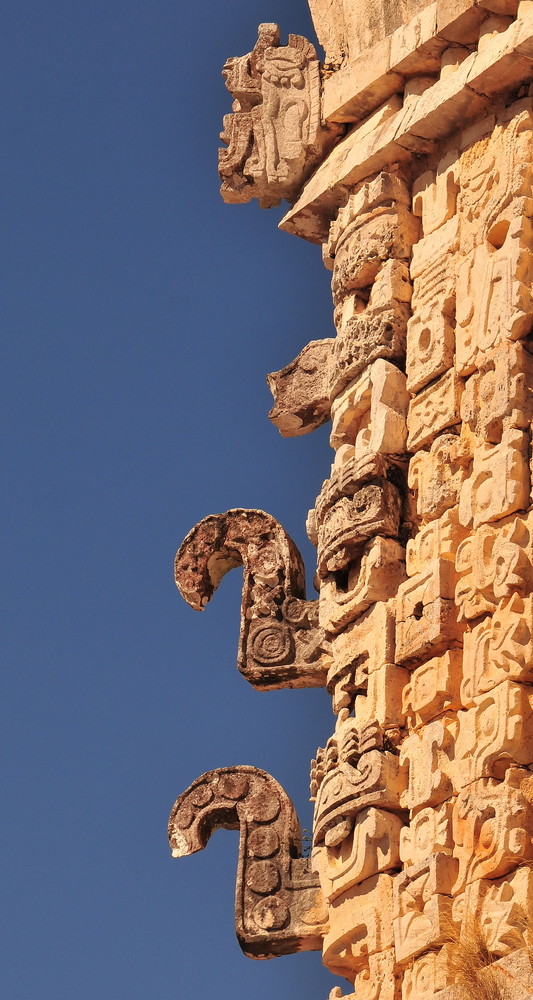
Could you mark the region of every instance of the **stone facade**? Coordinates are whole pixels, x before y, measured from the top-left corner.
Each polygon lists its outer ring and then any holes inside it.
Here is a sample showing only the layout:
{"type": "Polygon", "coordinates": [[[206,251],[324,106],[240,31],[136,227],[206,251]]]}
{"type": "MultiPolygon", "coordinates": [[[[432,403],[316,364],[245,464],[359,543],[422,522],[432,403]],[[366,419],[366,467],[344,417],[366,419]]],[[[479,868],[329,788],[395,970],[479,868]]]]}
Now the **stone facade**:
{"type": "Polygon", "coordinates": [[[296,35],[281,47],[276,25],[262,25],[254,51],[225,65],[226,82],[236,101],[222,133],[229,148],[221,153],[222,193],[227,201],[291,202],[280,228],[321,245],[325,266],[331,271],[335,337],[309,343],[286,368],[267,376],[275,401],[270,417],[284,436],[302,435],[330,420],[333,462],[306,521],[317,554],[318,600],[306,600],[303,564],[293,541],[273,518],[261,511],[236,510],[206,518],[187,535],[176,557],[176,583],[188,603],[201,610],[229,568],[245,566],[238,668],[256,688],[324,686],[332,699],[335,730],[311,762],[311,796],[315,803],[312,860],[303,859],[297,818],[285,793],[269,774],[250,767],[225,768],[202,776],[176,801],[168,832],[177,857],[199,850],[219,825],[241,829],[235,924],[245,954],[264,958],[301,949],[321,949],[325,967],[349,981],[347,997],[359,1000],[520,1000],[533,995],[533,519],[531,439],[533,388],[533,3],[528,0],[375,0],[364,6],[340,0],[309,0],[326,63],[320,68],[314,48],[296,35]]]}

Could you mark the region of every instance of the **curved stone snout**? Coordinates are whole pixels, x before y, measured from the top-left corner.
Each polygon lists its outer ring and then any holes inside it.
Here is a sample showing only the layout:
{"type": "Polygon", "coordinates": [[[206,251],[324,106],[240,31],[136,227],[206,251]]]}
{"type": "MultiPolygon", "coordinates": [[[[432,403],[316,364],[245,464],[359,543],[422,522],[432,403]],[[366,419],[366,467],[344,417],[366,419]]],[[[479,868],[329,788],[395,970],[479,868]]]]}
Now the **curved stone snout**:
{"type": "Polygon", "coordinates": [[[182,857],[203,849],[214,831],[221,828],[240,830],[235,906],[236,934],[247,957],[264,959],[305,950],[320,950],[327,927],[327,914],[317,875],[311,870],[310,859],[302,857],[300,827],[293,804],[282,787],[266,772],[251,766],[234,766],[210,771],[198,778],[176,801],[169,820],[169,839],[174,857],[182,857]]]}
{"type": "Polygon", "coordinates": [[[279,523],[271,515],[259,510],[234,509],[206,517],[189,532],[178,551],[175,562],[175,582],[184,599],[196,610],[202,610],[227,572],[241,564],[244,568],[238,666],[244,677],[256,688],[270,690],[286,687],[309,687],[325,685],[328,666],[327,657],[328,644],[318,622],[318,601],[305,600],[305,570],[297,547],[279,523]]]}

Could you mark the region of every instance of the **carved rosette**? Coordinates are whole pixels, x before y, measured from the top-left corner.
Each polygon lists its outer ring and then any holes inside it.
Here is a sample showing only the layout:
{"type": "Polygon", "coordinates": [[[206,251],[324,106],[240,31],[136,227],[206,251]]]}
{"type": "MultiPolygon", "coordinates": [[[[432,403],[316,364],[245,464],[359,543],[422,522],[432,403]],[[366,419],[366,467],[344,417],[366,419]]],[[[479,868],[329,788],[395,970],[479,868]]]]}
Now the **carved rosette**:
{"type": "Polygon", "coordinates": [[[176,800],[169,821],[169,841],[174,857],[183,857],[203,849],[214,831],[220,828],[238,829],[240,834],[235,909],[236,932],[241,946],[246,955],[253,958],[269,958],[298,951],[320,949],[327,924],[327,916],[317,876],[311,871],[310,859],[302,857],[300,828],[293,805],[283,788],[266,772],[249,765],[216,769],[201,776],[176,800]]]}
{"type": "Polygon", "coordinates": [[[294,543],[275,519],[262,511],[235,509],[222,514],[209,516],[195,526],[182,543],[175,559],[175,580],[182,596],[195,610],[201,610],[210,599],[222,578],[230,569],[242,565],[244,573],[238,665],[243,676],[259,689],[270,690],[282,687],[322,686],[326,680],[328,643],[318,624],[318,602],[305,600],[305,573],[300,554],[294,543]]]}

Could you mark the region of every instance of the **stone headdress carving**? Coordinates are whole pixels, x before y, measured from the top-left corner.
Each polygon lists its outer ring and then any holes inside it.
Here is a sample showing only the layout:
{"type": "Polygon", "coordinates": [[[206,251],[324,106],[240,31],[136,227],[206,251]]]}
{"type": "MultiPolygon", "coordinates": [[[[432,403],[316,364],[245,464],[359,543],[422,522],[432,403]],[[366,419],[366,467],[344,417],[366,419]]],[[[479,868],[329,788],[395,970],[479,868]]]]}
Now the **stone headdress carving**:
{"type": "Polygon", "coordinates": [[[262,207],[270,207],[280,203],[281,199],[293,200],[309,173],[338,135],[337,127],[322,127],[320,109],[320,67],[315,49],[304,37],[291,34],[285,47],[280,45],[279,27],[275,24],[268,23],[259,25],[258,39],[251,54],[228,59],[223,70],[226,86],[234,98],[233,113],[224,117],[224,129],[220,137],[228,148],[219,150],[219,171],[222,182],[221,193],[227,203],[243,203],[257,197],[262,207]]]}

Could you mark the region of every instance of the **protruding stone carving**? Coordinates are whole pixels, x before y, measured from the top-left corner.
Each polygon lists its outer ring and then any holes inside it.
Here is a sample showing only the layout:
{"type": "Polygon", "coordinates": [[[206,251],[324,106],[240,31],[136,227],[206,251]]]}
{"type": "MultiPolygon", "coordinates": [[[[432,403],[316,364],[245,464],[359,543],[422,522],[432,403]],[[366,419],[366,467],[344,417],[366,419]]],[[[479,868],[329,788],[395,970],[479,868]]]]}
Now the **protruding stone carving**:
{"type": "Polygon", "coordinates": [[[402,829],[400,836],[400,857],[403,863],[407,866],[417,865],[425,861],[431,855],[436,853],[452,855],[453,851],[452,820],[453,801],[447,801],[437,806],[419,809],[411,818],[410,823],[402,829]]]}
{"type": "Polygon", "coordinates": [[[512,218],[498,223],[489,236],[490,247],[478,246],[463,259],[458,270],[457,287],[457,369],[463,375],[473,371],[486,351],[491,350],[506,337],[510,340],[517,340],[526,336],[532,329],[533,298],[530,290],[533,277],[533,256],[529,248],[532,244],[531,219],[512,218]]]}
{"type": "Polygon", "coordinates": [[[465,633],[463,660],[463,681],[461,687],[461,700],[464,707],[472,707],[477,696],[487,692],[507,679],[526,684],[533,684],[533,598],[530,594],[525,600],[516,594],[501,602],[492,617],[486,617],[469,632],[465,633]]]}
{"type": "Polygon", "coordinates": [[[455,978],[454,971],[450,959],[449,950],[455,946],[446,944],[437,951],[428,951],[416,957],[405,971],[403,979],[403,1000],[432,1000],[435,995],[441,1000],[440,991],[445,989],[455,978]]]}
{"type": "MultiPolygon", "coordinates": [[[[502,879],[485,881],[480,884],[480,892],[476,893],[477,899],[477,913],[480,926],[492,955],[498,957],[523,954],[522,949],[530,951],[533,940],[530,918],[533,902],[533,868],[524,866],[502,879]]],[[[522,981],[515,974],[518,970],[515,965],[514,975],[510,972],[511,982],[522,981]]],[[[469,893],[472,908],[474,893],[469,893]]],[[[533,989],[533,974],[529,982],[533,989]]]]}
{"type": "MultiPolygon", "coordinates": [[[[349,979],[349,1000],[462,1000],[468,994],[517,1000],[533,995],[532,932],[526,924],[533,908],[533,493],[531,488],[533,397],[533,4],[528,0],[403,0],[401,5],[372,0],[369,11],[351,1],[313,0],[311,6],[331,61],[323,77],[325,118],[353,126],[297,192],[319,146],[309,147],[299,109],[312,107],[308,82],[317,78],[316,57],[301,39],[281,49],[275,27],[263,26],[253,53],[226,66],[229,87],[238,99],[226,128],[230,149],[221,156],[228,200],[299,198],[280,226],[322,245],[324,263],[331,272],[336,338],[311,341],[287,367],[268,376],[275,400],[271,418],[285,437],[303,434],[332,418],[333,465],[307,520],[308,536],[317,548],[318,602],[305,602],[301,561],[283,530],[266,514],[238,511],[201,522],[180,551],[183,588],[197,605],[208,599],[226,570],[241,563],[246,567],[239,666],[257,688],[326,683],[336,718],[334,733],[312,761],[313,859],[328,912],[322,956],[328,969],[349,979]],[[276,74],[282,61],[294,66],[299,58],[300,95],[289,72],[282,89],[276,74]],[[373,45],[361,52],[361,27],[373,45]]],[[[269,900],[282,892],[272,869],[274,854],[255,856],[248,889],[269,900]]]]}
{"type": "Polygon", "coordinates": [[[454,319],[455,311],[455,286],[454,269],[455,253],[458,247],[458,217],[454,216],[443,226],[417,243],[413,250],[413,257],[410,270],[413,281],[412,314],[407,330],[407,388],[413,392],[418,391],[432,380],[452,368],[455,345],[454,319]]]}
{"type": "Polygon", "coordinates": [[[461,416],[473,433],[483,440],[496,444],[502,440],[503,433],[510,428],[527,428],[533,415],[533,359],[522,343],[504,341],[498,348],[485,354],[478,362],[478,371],[466,381],[464,394],[461,401],[461,416]]]}
{"type": "Polygon", "coordinates": [[[414,810],[437,805],[451,797],[454,791],[453,783],[455,752],[455,739],[458,727],[456,722],[452,716],[433,721],[419,732],[414,732],[403,741],[400,751],[400,764],[408,767],[408,785],[401,798],[401,803],[404,808],[414,810]]]}
{"type": "Polygon", "coordinates": [[[221,828],[238,829],[240,833],[235,912],[236,932],[243,951],[250,958],[267,958],[299,951],[320,949],[327,926],[327,914],[317,876],[312,872],[309,858],[302,857],[300,828],[293,805],[283,788],[266,772],[250,766],[238,766],[213,770],[199,777],[176,801],[169,820],[169,839],[174,857],[183,857],[203,849],[214,831],[221,828]]]}
{"type": "Polygon", "coordinates": [[[358,694],[355,700],[355,718],[358,725],[362,726],[374,721],[378,722],[385,731],[396,731],[405,724],[405,717],[402,707],[402,695],[409,678],[409,671],[395,664],[386,664],[379,669],[369,673],[366,689],[358,694]]]}
{"type": "Polygon", "coordinates": [[[460,437],[446,433],[437,437],[433,442],[428,452],[424,451],[416,452],[409,465],[408,483],[416,497],[417,512],[421,520],[425,522],[438,518],[448,509],[457,505],[460,500],[462,486],[467,476],[471,459],[469,450],[465,448],[460,437]]]}
{"type": "Polygon", "coordinates": [[[315,847],[325,842],[326,848],[341,843],[351,832],[355,816],[363,809],[370,806],[395,811],[401,810],[400,798],[406,787],[406,775],[393,742],[378,723],[372,722],[361,725],[354,718],[345,718],[346,711],[339,716],[335,733],[328,742],[325,749],[318,748],[316,761],[312,761],[311,778],[311,796],[316,799],[314,822],[314,839],[315,847]]]}
{"type": "Polygon", "coordinates": [[[409,400],[403,372],[386,360],[380,359],[367,367],[361,375],[347,386],[341,394],[336,396],[331,408],[332,424],[330,444],[336,450],[345,445],[354,445],[354,460],[361,465],[369,461],[372,454],[401,456],[406,450],[407,438],[406,418],[409,400]]]}
{"type": "Polygon", "coordinates": [[[467,533],[466,529],[459,523],[457,507],[446,510],[441,517],[421,526],[415,536],[407,542],[406,551],[406,566],[408,575],[413,576],[423,572],[427,569],[427,565],[438,557],[453,564],[455,560],[457,549],[467,533]]]}
{"type": "Polygon", "coordinates": [[[449,649],[440,657],[435,657],[417,667],[410,676],[410,680],[403,690],[403,711],[407,719],[411,728],[430,722],[438,716],[461,707],[460,694],[460,686],[462,674],[462,649],[449,649]]]}
{"type": "Polygon", "coordinates": [[[347,626],[377,601],[385,601],[396,594],[400,585],[405,578],[405,550],[396,540],[377,536],[369,541],[364,547],[359,558],[355,558],[344,572],[327,574],[321,582],[319,601],[319,623],[328,634],[335,634],[347,626]]]}
{"type": "Polygon", "coordinates": [[[473,706],[458,713],[459,725],[456,753],[461,773],[463,786],[481,777],[501,778],[510,765],[533,765],[533,688],[506,679],[489,691],[472,698],[473,706]]]}
{"type": "Polygon", "coordinates": [[[462,381],[451,369],[412,399],[407,420],[409,435],[407,445],[410,451],[418,450],[431,442],[439,432],[458,424],[460,420],[460,403],[463,387],[462,381]]]}
{"type": "Polygon", "coordinates": [[[251,53],[226,60],[223,73],[227,87],[234,99],[233,113],[224,117],[224,129],[220,136],[227,147],[219,150],[219,171],[222,182],[221,193],[224,200],[230,203],[243,203],[257,197],[264,208],[279,204],[281,199],[294,200],[310,171],[333,144],[339,133],[337,126],[323,126],[321,122],[320,95],[320,67],[314,47],[300,35],[289,35],[287,45],[280,45],[279,27],[275,24],[268,23],[259,25],[258,39],[251,53]]]}
{"type": "Polygon", "coordinates": [[[459,517],[462,524],[466,526],[473,524],[474,528],[483,523],[498,520],[516,511],[526,509],[529,501],[530,487],[527,446],[528,438],[524,431],[511,428],[503,432],[500,444],[491,444],[484,442],[477,447],[474,453],[472,474],[463,485],[459,505],[459,517]]]}
{"type": "Polygon", "coordinates": [[[336,497],[336,487],[330,492],[328,482],[319,500],[320,520],[318,528],[318,560],[317,565],[319,576],[325,578],[328,574],[344,570],[361,555],[364,546],[368,540],[376,536],[395,538],[399,535],[401,504],[399,492],[393,484],[384,480],[361,485],[351,496],[336,497]],[[334,503],[329,505],[330,496],[334,503]]]}
{"type": "Polygon", "coordinates": [[[333,339],[326,339],[311,342],[305,346],[294,361],[279,371],[271,373],[267,376],[267,382],[276,402],[269,414],[270,419],[278,428],[283,437],[299,436],[314,430],[328,420],[330,415],[330,405],[327,375],[329,357],[333,343],[333,339]]]}
{"type": "Polygon", "coordinates": [[[461,645],[462,625],[458,622],[454,599],[456,575],[453,563],[445,559],[436,559],[426,564],[425,570],[402,583],[398,589],[396,619],[396,657],[398,662],[411,666],[445,652],[449,648],[461,645]]]}
{"type": "Polygon", "coordinates": [[[243,676],[259,689],[270,690],[282,687],[299,687],[320,686],[325,683],[328,665],[326,655],[327,643],[318,623],[318,601],[305,600],[305,573],[299,550],[278,522],[268,514],[257,510],[234,509],[222,514],[209,516],[197,524],[186,537],[177,554],[175,564],[175,581],[184,599],[196,610],[201,610],[210,599],[223,577],[230,569],[244,565],[244,575],[238,665],[243,676]]]}
{"type": "Polygon", "coordinates": [[[367,365],[380,358],[400,362],[405,352],[405,340],[411,290],[407,264],[412,246],[419,236],[419,223],[408,209],[409,196],[407,185],[399,176],[383,173],[351,196],[332,224],[324,257],[326,265],[332,268],[332,289],[335,308],[334,320],[338,332],[330,359],[329,383],[330,395],[333,400],[367,365]]]}
{"type": "MultiPolygon", "coordinates": [[[[487,241],[489,253],[500,248],[505,240],[510,219],[530,216],[530,208],[526,200],[531,198],[533,138],[533,113],[529,101],[518,101],[505,109],[492,129],[488,129],[462,153],[459,164],[460,186],[458,205],[461,218],[461,251],[466,254],[487,241]]],[[[478,291],[476,298],[482,298],[478,291]]]]}
{"type": "Polygon", "coordinates": [[[459,153],[458,149],[451,149],[438,164],[436,171],[426,171],[418,177],[413,186],[413,210],[415,214],[421,217],[424,235],[428,235],[437,229],[454,216],[457,204],[457,195],[459,190],[458,177],[458,161],[459,153]]]}

